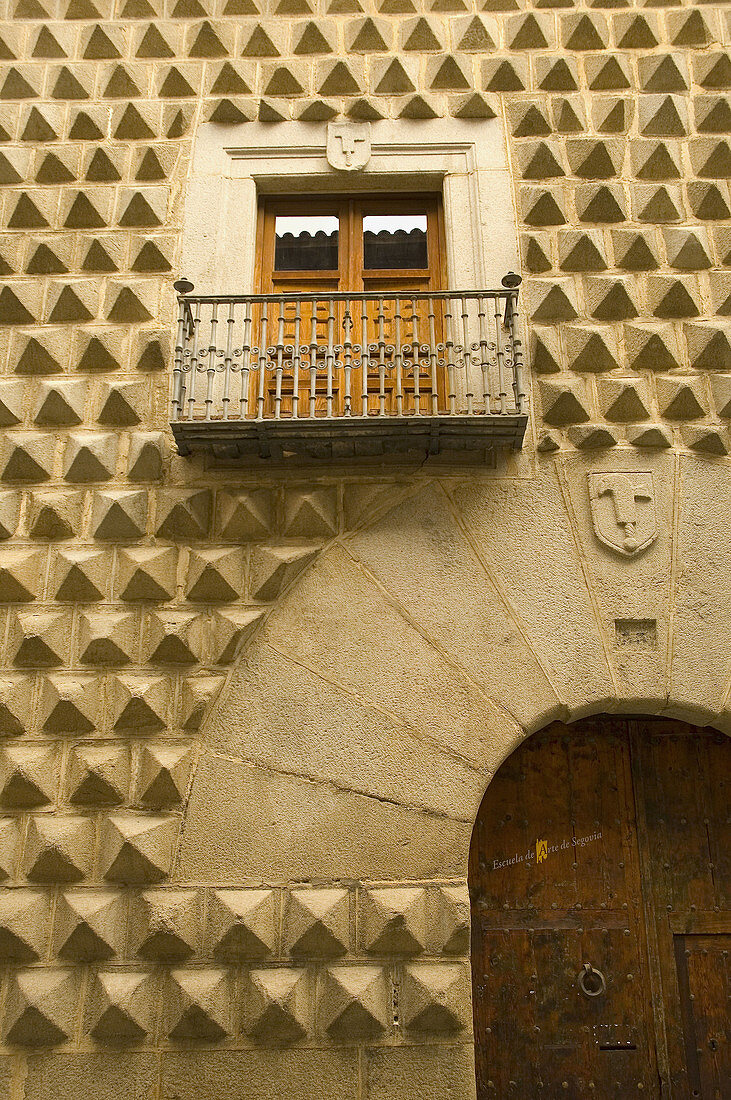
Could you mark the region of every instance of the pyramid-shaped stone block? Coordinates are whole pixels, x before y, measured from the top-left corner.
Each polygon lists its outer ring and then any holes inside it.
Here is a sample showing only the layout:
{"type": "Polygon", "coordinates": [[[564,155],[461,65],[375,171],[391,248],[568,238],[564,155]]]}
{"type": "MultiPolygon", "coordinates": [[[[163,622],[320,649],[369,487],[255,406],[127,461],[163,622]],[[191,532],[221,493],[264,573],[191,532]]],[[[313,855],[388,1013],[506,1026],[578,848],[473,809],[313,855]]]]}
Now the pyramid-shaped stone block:
{"type": "Polygon", "coordinates": [[[147,515],[148,495],[145,490],[101,490],[94,493],[92,506],[91,527],[95,539],[114,541],[140,538],[145,534],[147,515]]]}
{"type": "Polygon", "coordinates": [[[31,719],[32,709],[33,680],[30,676],[7,673],[0,678],[0,738],[20,736],[27,729],[31,719]]]}
{"type": "Polygon", "coordinates": [[[276,950],[277,895],[272,889],[224,889],[211,892],[208,899],[206,930],[206,955],[215,957],[221,961],[238,962],[245,960],[259,960],[273,955],[276,950]]]}
{"type": "Polygon", "coordinates": [[[232,1031],[231,1013],[232,1007],[232,993],[228,973],[224,970],[207,969],[203,970],[172,970],[163,999],[163,1030],[166,1036],[173,1040],[208,1042],[217,1042],[227,1037],[232,1031]]]}
{"type": "Polygon", "coordinates": [[[157,509],[155,521],[155,533],[159,537],[183,541],[206,538],[209,530],[212,502],[212,495],[209,489],[192,492],[182,492],[177,490],[159,492],[157,500],[157,509]]]}
{"type": "Polygon", "coordinates": [[[0,890],[0,957],[4,962],[21,963],[36,962],[44,956],[48,939],[49,919],[49,893],[44,890],[24,889],[8,890],[0,890]]]}
{"type": "Polygon", "coordinates": [[[390,1025],[387,989],[385,975],[380,966],[332,966],[325,970],[322,976],[318,1009],[318,1017],[321,1025],[331,1038],[351,1040],[374,1039],[383,1035],[390,1025]]]}
{"type": "Polygon", "coordinates": [[[74,1032],[78,1001],[77,974],[72,970],[34,969],[17,973],[9,989],[4,1016],[4,1034],[6,1041],[12,1045],[35,1047],[55,1046],[71,1038],[74,1032]]]}
{"type": "Polygon", "coordinates": [[[454,1034],[468,1027],[470,1022],[469,970],[467,964],[438,962],[410,964],[405,968],[402,1001],[402,1017],[407,1030],[432,1034],[454,1034]]]}
{"type": "Polygon", "coordinates": [[[348,891],[341,888],[325,889],[296,889],[289,892],[284,917],[284,930],[285,946],[290,955],[297,957],[333,957],[343,955],[348,951],[350,938],[350,900],[348,891]]]}
{"type": "Polygon", "coordinates": [[[89,991],[84,1022],[85,1028],[96,1041],[113,1046],[138,1043],[144,1040],[151,1028],[155,996],[154,982],[147,972],[113,971],[97,971],[89,991]]]}
{"type": "Polygon", "coordinates": [[[108,667],[121,667],[130,663],[136,648],[139,631],[138,617],[134,614],[115,612],[89,612],[79,617],[78,634],[78,646],[79,660],[86,665],[108,667]]]}
{"type": "Polygon", "coordinates": [[[11,615],[9,624],[8,651],[14,664],[19,667],[30,668],[43,668],[54,667],[64,664],[67,657],[71,626],[70,615],[58,612],[20,612],[11,615]]]}
{"type": "Polygon", "coordinates": [[[141,747],[137,780],[136,804],[147,809],[164,809],[177,806],[182,802],[185,795],[191,766],[191,749],[185,744],[148,743],[141,747]]]}
{"type": "Polygon", "coordinates": [[[60,492],[56,490],[32,492],[29,513],[29,533],[33,538],[44,539],[69,539],[80,532],[83,495],[81,491],[60,492]]]}
{"type": "Polygon", "coordinates": [[[199,729],[205,717],[223,685],[224,679],[223,675],[202,674],[186,676],[183,681],[177,723],[185,731],[192,732],[199,729]]]}
{"type": "Polygon", "coordinates": [[[4,808],[19,809],[28,809],[48,805],[55,801],[58,782],[59,768],[57,755],[53,746],[28,746],[16,744],[5,747],[0,751],[0,803],[4,808]]]}
{"type": "Polygon", "coordinates": [[[122,954],[126,924],[127,899],[118,892],[81,889],[68,889],[59,894],[54,920],[53,935],[53,953],[64,960],[83,963],[108,960],[122,954]]]}
{"type": "Polygon", "coordinates": [[[132,601],[141,600],[157,602],[171,600],[175,594],[177,562],[177,550],[171,547],[142,547],[120,551],[118,561],[118,593],[121,600],[132,601]]]}
{"type": "Polygon", "coordinates": [[[76,673],[58,673],[45,676],[41,683],[39,702],[39,718],[44,732],[52,734],[89,734],[93,732],[99,719],[100,693],[100,685],[97,677],[76,673]]]}
{"type": "Polygon", "coordinates": [[[168,889],[149,890],[142,894],[133,913],[131,933],[134,951],[144,958],[154,961],[184,961],[199,950],[201,915],[201,898],[196,890],[168,889]]]}
{"type": "Polygon", "coordinates": [[[249,980],[245,1002],[245,1017],[244,1026],[246,1033],[260,1043],[283,1044],[290,1043],[302,1038],[307,1034],[309,1023],[309,1006],[311,997],[307,972],[297,968],[275,968],[266,970],[252,970],[248,976],[249,980]]]}
{"type": "Polygon", "coordinates": [[[173,849],[178,830],[178,820],[172,817],[144,815],[120,814],[110,816],[103,822],[100,850],[100,859],[102,875],[106,881],[119,883],[142,884],[160,882],[168,875],[172,861],[173,849]]]}
{"type": "Polygon", "coordinates": [[[94,825],[90,819],[77,816],[47,816],[38,814],[31,817],[25,846],[24,863],[26,876],[32,881],[40,883],[73,882],[81,881],[90,873],[94,847],[94,825]]]}
{"type": "Polygon", "coordinates": [[[28,603],[36,599],[41,593],[46,556],[45,552],[29,548],[17,550],[2,548],[0,552],[0,603],[28,603]]]}
{"type": "Polygon", "coordinates": [[[421,887],[387,887],[367,890],[361,898],[360,923],[362,946],[369,953],[380,955],[411,955],[421,953],[426,948],[426,891],[421,887]]]}
{"type": "Polygon", "coordinates": [[[111,686],[112,708],[111,716],[113,727],[116,731],[154,732],[165,727],[170,701],[171,684],[167,677],[148,674],[135,674],[131,673],[118,675],[111,686]]]}
{"type": "Polygon", "coordinates": [[[317,555],[320,546],[304,545],[269,546],[257,548],[252,552],[251,571],[252,594],[255,600],[266,601],[274,600],[317,555]]]}
{"type": "Polygon", "coordinates": [[[244,558],[241,550],[237,548],[197,549],[191,552],[188,569],[186,593],[189,600],[204,602],[230,602],[242,598],[244,593],[244,558]]]}
{"type": "Polygon", "coordinates": [[[129,792],[130,774],[130,760],[127,746],[115,744],[99,745],[79,745],[71,752],[67,765],[66,783],[69,802],[79,806],[117,806],[126,801],[129,792]]]}

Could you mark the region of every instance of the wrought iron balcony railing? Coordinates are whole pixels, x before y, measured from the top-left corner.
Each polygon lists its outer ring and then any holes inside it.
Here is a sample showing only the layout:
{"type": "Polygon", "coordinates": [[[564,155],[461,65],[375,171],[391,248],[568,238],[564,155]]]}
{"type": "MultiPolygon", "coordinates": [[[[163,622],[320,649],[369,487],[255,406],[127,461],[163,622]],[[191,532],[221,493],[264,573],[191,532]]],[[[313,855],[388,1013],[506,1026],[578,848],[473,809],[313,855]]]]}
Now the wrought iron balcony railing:
{"type": "Polygon", "coordinates": [[[416,451],[428,453],[489,451],[497,444],[520,448],[527,420],[517,305],[520,278],[510,273],[499,290],[470,290],[439,293],[389,290],[378,293],[297,293],[274,295],[194,295],[191,283],[179,280],[179,316],[173,375],[172,426],[181,454],[203,449],[224,457],[249,456],[281,458],[291,455],[324,457],[416,451]]]}

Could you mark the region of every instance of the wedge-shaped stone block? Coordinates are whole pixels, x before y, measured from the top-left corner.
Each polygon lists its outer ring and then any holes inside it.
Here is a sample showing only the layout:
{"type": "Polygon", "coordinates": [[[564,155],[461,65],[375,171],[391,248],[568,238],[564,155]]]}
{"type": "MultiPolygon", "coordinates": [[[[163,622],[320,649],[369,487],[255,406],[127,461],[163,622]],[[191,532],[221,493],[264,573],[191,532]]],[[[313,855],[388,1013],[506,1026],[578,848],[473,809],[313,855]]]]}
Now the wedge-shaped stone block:
{"type": "Polygon", "coordinates": [[[618,435],[616,431],[601,422],[596,424],[585,424],[572,426],[568,428],[567,434],[570,441],[575,447],[581,450],[587,450],[611,447],[618,443],[618,435]]]}
{"type": "Polygon", "coordinates": [[[631,444],[637,447],[658,448],[662,449],[669,448],[673,443],[672,435],[665,426],[657,424],[648,424],[628,427],[626,431],[626,437],[631,444]]]}
{"type": "Polygon", "coordinates": [[[261,606],[256,607],[232,607],[220,612],[214,612],[211,619],[211,635],[210,660],[216,664],[227,664],[234,660],[237,654],[264,617],[265,611],[261,606]]]}
{"type": "Polygon", "coordinates": [[[158,480],[163,476],[165,447],[164,435],[160,432],[131,432],[128,462],[128,475],[131,480],[145,482],[158,480]]]}
{"type": "Polygon", "coordinates": [[[720,374],[711,377],[711,387],[717,412],[720,417],[727,419],[731,418],[731,374],[720,374]]]}
{"type": "Polygon", "coordinates": [[[609,377],[599,382],[600,403],[603,415],[612,422],[639,422],[650,418],[650,399],[647,385],[644,381],[634,378],[609,377]]]}
{"type": "Polygon", "coordinates": [[[161,610],[157,612],[151,612],[147,617],[145,640],[145,647],[150,663],[166,665],[191,665],[203,660],[203,649],[205,642],[205,618],[194,611],[161,610]]]}
{"type": "Polygon", "coordinates": [[[104,382],[100,389],[97,419],[101,424],[117,427],[129,427],[139,424],[144,416],[147,387],[144,382],[125,381],[104,382]]]}
{"type": "Polygon", "coordinates": [[[434,1034],[453,1034],[469,1026],[469,1018],[471,1014],[471,999],[469,993],[469,968],[466,963],[429,963],[409,964],[405,969],[401,1010],[406,1030],[434,1034]]]}
{"type": "Polygon", "coordinates": [[[694,378],[690,376],[681,377],[658,377],[656,382],[659,408],[662,416],[671,420],[692,420],[701,418],[707,414],[706,399],[700,378],[694,378]]]}
{"type": "Polygon", "coordinates": [[[590,414],[588,410],[588,399],[585,382],[581,379],[563,378],[559,381],[542,380],[539,384],[539,388],[543,411],[543,419],[547,424],[557,427],[564,427],[570,424],[590,421],[590,414]]]}
{"type": "Polygon", "coordinates": [[[187,786],[192,757],[190,748],[187,744],[147,743],[141,748],[136,787],[136,804],[147,809],[163,809],[178,806],[183,800],[187,786]]]}
{"type": "Polygon", "coordinates": [[[309,545],[295,546],[263,546],[253,551],[251,565],[252,583],[252,595],[256,600],[267,601],[276,599],[286,586],[290,584],[317,555],[320,546],[309,545]]]}
{"type": "Polygon", "coordinates": [[[426,891],[420,887],[388,887],[368,890],[361,897],[360,920],[362,946],[367,952],[380,955],[411,955],[421,953],[426,947],[426,891]]]}
{"type": "Polygon", "coordinates": [[[143,600],[160,602],[172,599],[175,594],[177,562],[177,550],[171,547],[164,548],[144,547],[120,551],[118,562],[118,594],[121,599],[129,601],[143,600]]]}
{"type": "Polygon", "coordinates": [[[708,322],[697,324],[685,324],[684,331],[691,365],[695,370],[710,371],[721,371],[731,369],[731,330],[727,324],[719,326],[708,322]]]}
{"type": "Polygon", "coordinates": [[[39,720],[45,732],[55,734],[89,734],[95,729],[99,716],[99,692],[100,686],[98,678],[92,675],[59,673],[46,676],[41,683],[39,702],[39,720]]]}
{"type": "Polygon", "coordinates": [[[16,550],[4,548],[0,550],[0,603],[26,603],[35,600],[41,593],[45,570],[46,551],[27,548],[16,550]]]}
{"type": "Polygon", "coordinates": [[[5,889],[0,892],[0,958],[3,962],[22,963],[35,962],[44,956],[48,939],[50,894],[45,890],[23,889],[9,890],[5,889]]]}
{"type": "Polygon", "coordinates": [[[111,569],[111,554],[106,550],[64,550],[56,552],[53,568],[52,589],[57,600],[78,603],[96,602],[107,597],[109,588],[111,569]]]}
{"type": "Polygon", "coordinates": [[[181,961],[198,952],[200,936],[201,908],[200,894],[194,890],[181,890],[168,888],[145,891],[138,900],[131,916],[131,937],[132,949],[142,957],[155,961],[181,961]]]}
{"type": "Polygon", "coordinates": [[[78,889],[62,891],[58,899],[53,925],[53,953],[63,959],[78,962],[106,961],[122,954],[126,924],[127,899],[119,892],[78,889]]]}
{"type": "Polygon", "coordinates": [[[249,973],[244,1012],[244,1030],[259,1043],[285,1044],[293,1042],[304,1037],[308,1032],[310,992],[306,971],[294,968],[275,968],[266,970],[254,970],[249,973]]]}
{"type": "Polygon", "coordinates": [[[294,957],[334,957],[348,953],[350,937],[350,894],[345,888],[327,889],[298,889],[289,891],[284,916],[284,937],[286,950],[294,957]]]}
{"type": "Polygon", "coordinates": [[[44,482],[52,475],[56,446],[55,438],[48,433],[15,431],[2,434],[0,441],[0,477],[7,482],[44,482]]]}
{"type": "Polygon", "coordinates": [[[0,681],[0,738],[19,736],[26,731],[31,721],[32,713],[33,680],[30,676],[22,675],[4,674],[0,681]]]}
{"type": "Polygon", "coordinates": [[[702,454],[719,457],[728,455],[731,450],[731,438],[727,430],[717,425],[689,425],[682,428],[681,432],[684,444],[692,450],[702,454]]]}
{"type": "Polygon", "coordinates": [[[386,978],[384,971],[379,965],[329,967],[323,972],[318,1007],[318,1016],[322,1027],[332,1038],[354,1040],[375,1038],[384,1034],[389,1026],[389,1013],[386,978]]]}
{"type": "Polygon", "coordinates": [[[39,382],[32,415],[35,424],[43,427],[66,426],[74,426],[82,423],[84,419],[84,406],[88,388],[86,384],[79,380],[65,380],[39,382]]]}
{"type": "Polygon", "coordinates": [[[28,523],[30,537],[46,539],[67,539],[79,534],[81,526],[81,513],[83,502],[83,493],[79,491],[60,492],[56,491],[38,491],[31,494],[28,523]]]}
{"type": "Polygon", "coordinates": [[[337,511],[337,489],[333,487],[313,490],[291,490],[285,494],[284,511],[283,534],[288,537],[321,538],[331,537],[336,533],[338,524],[337,511]]]}
{"type": "Polygon", "coordinates": [[[118,438],[113,432],[87,432],[70,433],[64,456],[64,478],[70,482],[92,482],[107,481],[114,475],[118,446],[118,438]]]}
{"type": "Polygon", "coordinates": [[[18,864],[18,858],[21,840],[19,831],[20,819],[15,817],[0,818],[0,882],[5,882],[15,878],[18,864]]]}
{"type": "Polygon", "coordinates": [[[0,749],[0,803],[3,807],[16,809],[37,807],[50,804],[55,800],[58,781],[58,759],[54,746],[28,746],[17,744],[0,749]]]}
{"type": "Polygon", "coordinates": [[[12,538],[16,531],[19,517],[20,497],[19,492],[12,490],[0,491],[0,539],[12,538]]]}
{"type": "Polygon", "coordinates": [[[115,1046],[141,1042],[151,1029],[155,997],[155,984],[150,974],[143,972],[116,971],[97,971],[89,991],[83,1028],[98,1042],[115,1046]]]}
{"type": "Polygon", "coordinates": [[[223,675],[204,675],[197,676],[186,676],[183,681],[179,712],[177,718],[177,723],[182,729],[192,732],[199,728],[210,706],[220,691],[224,679],[223,675]]]}
{"type": "Polygon", "coordinates": [[[160,730],[165,727],[170,702],[171,686],[168,677],[142,674],[123,674],[116,677],[111,691],[112,705],[111,717],[114,730],[122,731],[149,732],[160,730]]]}
{"type": "Polygon", "coordinates": [[[17,666],[27,668],[41,668],[58,666],[65,663],[71,629],[71,622],[69,614],[50,612],[20,612],[11,616],[9,626],[8,649],[12,662],[17,666]]]}
{"type": "Polygon", "coordinates": [[[273,496],[270,490],[249,490],[234,493],[224,492],[219,494],[217,500],[216,528],[223,538],[240,541],[265,539],[271,532],[273,521],[273,496]]]}
{"type": "Polygon", "coordinates": [[[73,1035],[78,1004],[77,973],[71,970],[34,969],[17,973],[10,987],[6,1003],[3,1029],[6,1042],[15,1045],[34,1047],[54,1046],[67,1040],[73,1035]]]}
{"type": "Polygon", "coordinates": [[[155,526],[155,533],[159,537],[183,541],[208,537],[212,504],[212,493],[208,490],[200,490],[195,492],[166,491],[158,493],[155,526]]]}
{"type": "Polygon", "coordinates": [[[93,498],[91,524],[92,533],[95,538],[112,541],[141,538],[145,533],[147,515],[148,493],[144,490],[111,490],[107,491],[96,491],[93,498]]]}
{"type": "Polygon", "coordinates": [[[169,873],[172,859],[173,849],[179,823],[177,817],[141,815],[110,815],[103,824],[100,851],[102,875],[106,881],[132,884],[156,883],[162,881],[169,873]]]}
{"type": "Polygon", "coordinates": [[[13,427],[23,421],[23,398],[25,387],[23,381],[13,380],[0,380],[0,428],[13,427]]]}
{"type": "Polygon", "coordinates": [[[656,372],[669,370],[679,367],[682,361],[674,328],[670,324],[652,323],[633,325],[629,324],[624,326],[625,344],[629,368],[635,371],[651,370],[656,372]]]}
{"type": "Polygon", "coordinates": [[[217,1042],[225,1038],[232,1032],[232,994],[229,975],[225,970],[208,969],[204,970],[173,970],[163,996],[163,1032],[169,1039],[181,1041],[217,1042]]]}
{"type": "Polygon", "coordinates": [[[72,804],[82,806],[116,806],[126,801],[129,792],[130,774],[129,748],[125,745],[106,744],[102,745],[80,745],[73,750],[68,760],[66,777],[67,797],[72,804]]]}
{"type": "Polygon", "coordinates": [[[186,589],[187,598],[194,601],[211,602],[229,602],[243,598],[244,582],[244,553],[238,548],[219,548],[192,551],[189,562],[186,589]]]}
{"type": "Polygon", "coordinates": [[[439,948],[445,955],[468,955],[470,947],[470,901],[467,885],[440,887],[437,894],[438,910],[439,948]]]}
{"type": "Polygon", "coordinates": [[[137,615],[130,613],[104,612],[96,613],[90,612],[80,616],[78,628],[78,644],[79,660],[86,665],[106,667],[119,667],[130,663],[136,648],[139,631],[137,615]]]}
{"type": "Polygon", "coordinates": [[[270,889],[234,889],[213,891],[209,894],[205,935],[205,954],[223,961],[238,962],[249,959],[259,960],[275,954],[276,948],[276,892],[270,889]]]}
{"type": "Polygon", "coordinates": [[[94,847],[94,828],[91,820],[83,817],[34,815],[30,819],[25,847],[24,862],[26,876],[32,881],[46,883],[79,881],[89,875],[94,847]]]}

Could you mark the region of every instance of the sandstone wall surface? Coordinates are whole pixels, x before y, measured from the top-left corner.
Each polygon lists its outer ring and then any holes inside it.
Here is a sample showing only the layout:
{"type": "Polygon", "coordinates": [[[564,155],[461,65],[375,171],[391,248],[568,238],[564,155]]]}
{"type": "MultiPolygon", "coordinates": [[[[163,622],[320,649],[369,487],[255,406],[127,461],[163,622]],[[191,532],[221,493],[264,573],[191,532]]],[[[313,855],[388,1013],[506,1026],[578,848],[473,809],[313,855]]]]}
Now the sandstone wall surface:
{"type": "Polygon", "coordinates": [[[551,721],[605,710],[670,714],[729,730],[729,419],[731,412],[728,9],[711,5],[442,0],[274,0],[173,0],[19,0],[5,5],[0,38],[0,538],[0,963],[0,1092],[13,1100],[222,1097],[468,1098],[473,1093],[466,856],[474,813],[494,770],[521,738],[551,721]],[[520,294],[532,374],[532,422],[518,473],[499,456],[490,469],[244,470],[176,456],[167,422],[170,357],[185,189],[191,147],[201,126],[302,119],[318,130],[337,117],[502,119],[508,143],[525,282],[520,294]],[[600,543],[591,525],[587,476],[599,472],[652,473],[658,538],[630,560],[600,543]]]}

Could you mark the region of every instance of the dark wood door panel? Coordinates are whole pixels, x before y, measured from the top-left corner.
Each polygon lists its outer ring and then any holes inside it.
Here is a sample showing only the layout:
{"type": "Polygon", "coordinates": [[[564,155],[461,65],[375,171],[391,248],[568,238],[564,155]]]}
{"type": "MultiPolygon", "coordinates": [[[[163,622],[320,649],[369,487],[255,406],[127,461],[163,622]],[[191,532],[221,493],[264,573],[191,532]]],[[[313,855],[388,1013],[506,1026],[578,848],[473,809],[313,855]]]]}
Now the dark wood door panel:
{"type": "Polygon", "coordinates": [[[731,934],[727,933],[675,935],[674,941],[688,1077],[692,1097],[701,1100],[729,1100],[731,1096],[731,1045],[729,1031],[731,1016],[731,983],[730,964],[731,934]]]}
{"type": "Polygon", "coordinates": [[[479,1100],[507,1097],[656,1097],[660,1100],[731,1100],[726,1023],[728,1016],[728,805],[730,745],[720,734],[675,722],[602,716],[567,727],[557,724],[526,742],[499,770],[478,813],[469,860],[473,923],[473,969],[479,1100]],[[576,981],[585,963],[603,975],[605,986],[594,998],[581,991],[576,981]]]}

